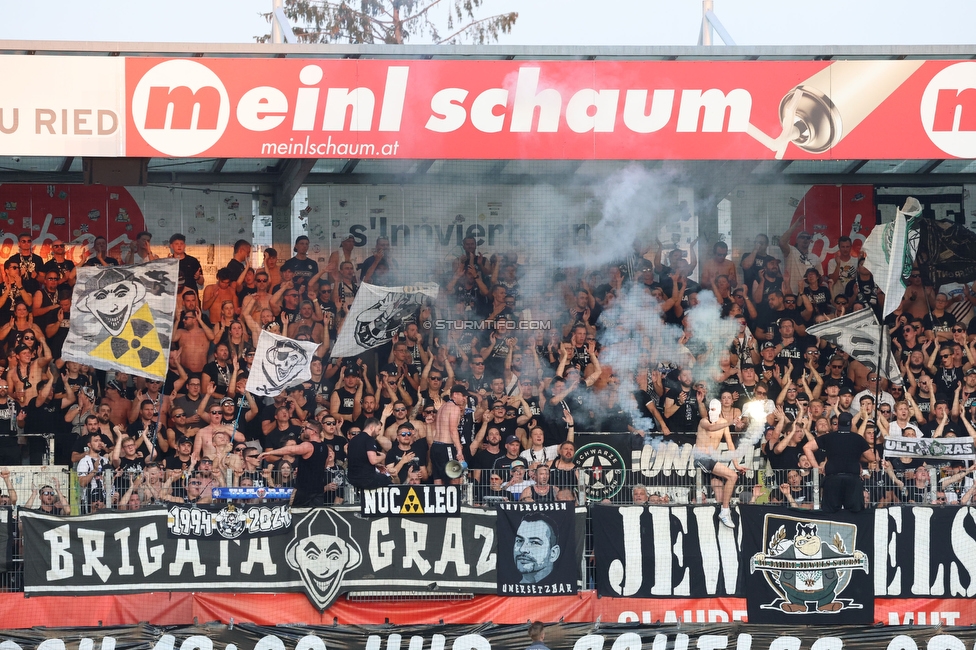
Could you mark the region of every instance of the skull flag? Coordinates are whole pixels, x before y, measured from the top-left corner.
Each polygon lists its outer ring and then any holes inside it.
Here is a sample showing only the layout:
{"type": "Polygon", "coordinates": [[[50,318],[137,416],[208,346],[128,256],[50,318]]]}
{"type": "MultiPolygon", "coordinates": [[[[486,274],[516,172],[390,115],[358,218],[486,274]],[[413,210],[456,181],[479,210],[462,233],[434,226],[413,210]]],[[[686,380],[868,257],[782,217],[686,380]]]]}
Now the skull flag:
{"type": "Polygon", "coordinates": [[[175,259],[162,259],[133,265],[114,267],[79,267],[73,294],[69,332],[63,346],[62,355],[63,359],[90,365],[103,370],[120,370],[151,379],[165,380],[173,330],[179,262],[175,259]]]}
{"type": "Polygon", "coordinates": [[[393,287],[376,286],[364,282],[360,287],[339,332],[331,354],[331,358],[351,357],[388,343],[414,318],[422,305],[431,303],[437,296],[438,288],[436,284],[423,283],[411,286],[393,287]]]}
{"type": "Polygon", "coordinates": [[[289,387],[305,382],[311,378],[310,363],[319,344],[312,342],[301,342],[275,334],[266,330],[262,330],[256,347],[253,365],[247,381],[246,390],[256,395],[267,396],[276,396],[289,387]]]}

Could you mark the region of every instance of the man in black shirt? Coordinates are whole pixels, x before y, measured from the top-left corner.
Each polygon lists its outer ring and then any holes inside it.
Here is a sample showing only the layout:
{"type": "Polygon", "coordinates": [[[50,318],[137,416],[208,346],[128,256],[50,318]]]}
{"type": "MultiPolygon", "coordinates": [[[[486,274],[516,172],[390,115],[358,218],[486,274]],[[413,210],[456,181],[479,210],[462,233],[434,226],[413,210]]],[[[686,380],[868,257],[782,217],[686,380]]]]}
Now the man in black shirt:
{"type": "Polygon", "coordinates": [[[43,259],[38,255],[33,252],[33,247],[32,235],[28,232],[20,233],[18,253],[9,258],[19,263],[21,276],[26,279],[39,280],[38,275],[41,271],[44,265],[43,259]]]}
{"type": "Polygon", "coordinates": [[[179,287],[197,290],[202,286],[204,278],[203,277],[202,267],[198,259],[185,253],[186,245],[186,239],[184,234],[176,233],[171,236],[169,242],[173,257],[179,259],[179,287]]]}
{"type": "Polygon", "coordinates": [[[869,462],[874,461],[874,453],[864,438],[851,432],[852,416],[848,413],[841,413],[838,418],[838,430],[807,442],[803,451],[813,466],[818,465],[815,452],[820,449],[827,457],[823,481],[823,510],[829,513],[844,509],[856,513],[863,509],[863,486],[860,474],[860,461],[869,462]]]}
{"type": "Polygon", "coordinates": [[[18,420],[22,423],[27,413],[20,409],[17,403],[9,394],[9,389],[5,379],[0,379],[0,466],[21,465],[22,456],[20,446],[18,442],[18,420]]]}
{"type": "Polygon", "coordinates": [[[414,459],[408,464],[402,464],[399,473],[399,484],[406,484],[412,464],[415,471],[420,471],[420,481],[426,482],[428,478],[427,468],[429,452],[429,446],[426,438],[417,439],[417,432],[413,424],[409,421],[405,421],[398,426],[396,432],[396,443],[392,447],[385,460],[387,465],[400,465],[401,461],[406,454],[413,453],[414,459]]]}
{"type": "Polygon", "coordinates": [[[347,470],[349,483],[359,489],[372,489],[388,485],[393,481],[388,474],[380,473],[376,468],[385,466],[386,453],[382,449],[383,443],[391,445],[390,441],[384,437],[378,440],[377,436],[383,431],[382,426],[377,419],[366,420],[363,430],[349,441],[347,448],[347,470]]]}
{"type": "Polygon", "coordinates": [[[329,454],[329,448],[323,441],[321,435],[321,427],[316,421],[310,421],[304,425],[303,437],[304,441],[298,444],[291,440],[278,449],[270,449],[260,454],[259,458],[263,459],[269,456],[279,457],[283,455],[294,455],[294,465],[296,470],[294,507],[322,507],[325,503],[324,492],[327,474],[325,470],[326,461],[329,454]]]}
{"type": "Polygon", "coordinates": [[[245,240],[241,239],[234,243],[233,256],[225,268],[228,270],[231,280],[235,285],[236,289],[239,291],[243,288],[244,278],[247,268],[247,261],[251,251],[251,244],[245,240]]]}
{"type": "Polygon", "coordinates": [[[317,262],[309,258],[307,254],[309,247],[309,237],[302,235],[297,238],[294,247],[295,256],[286,261],[281,267],[282,271],[290,270],[293,274],[292,281],[296,287],[300,285],[306,287],[310,279],[314,276],[318,274],[318,266],[317,262]]]}

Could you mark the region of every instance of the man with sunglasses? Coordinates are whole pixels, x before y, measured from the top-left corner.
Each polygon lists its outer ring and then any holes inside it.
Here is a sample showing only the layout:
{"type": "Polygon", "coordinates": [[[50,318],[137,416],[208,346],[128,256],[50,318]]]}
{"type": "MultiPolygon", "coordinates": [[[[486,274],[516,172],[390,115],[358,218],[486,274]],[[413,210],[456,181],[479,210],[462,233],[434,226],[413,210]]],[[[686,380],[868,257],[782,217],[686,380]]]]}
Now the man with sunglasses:
{"type": "Polygon", "coordinates": [[[814,268],[823,276],[824,270],[820,259],[811,249],[813,234],[807,231],[801,231],[796,234],[795,245],[790,245],[790,240],[804,224],[805,219],[797,219],[785,233],[779,238],[778,243],[786,262],[786,272],[789,282],[789,291],[795,295],[799,293],[807,269],[814,268]]]}
{"type": "Polygon", "coordinates": [[[19,264],[22,277],[37,280],[37,276],[45,264],[43,259],[33,251],[33,244],[32,235],[28,232],[24,232],[19,235],[18,242],[18,252],[9,259],[14,260],[19,264]]]}
{"type": "Polygon", "coordinates": [[[185,504],[195,504],[204,505],[212,502],[212,491],[206,488],[208,481],[201,472],[191,472],[186,482],[185,490],[178,490],[174,484],[177,480],[176,476],[170,475],[164,484],[161,500],[172,503],[185,504]]]}
{"type": "Polygon", "coordinates": [[[204,457],[214,458],[217,452],[213,442],[214,434],[219,431],[226,433],[232,442],[245,442],[245,437],[240,431],[236,431],[233,426],[224,422],[224,411],[220,404],[215,402],[209,408],[208,412],[210,419],[210,424],[198,430],[195,436],[192,456],[194,460],[204,457]]]}
{"type": "Polygon", "coordinates": [[[290,440],[279,448],[268,449],[259,455],[251,451],[245,453],[260,461],[267,458],[277,458],[285,455],[294,456],[295,480],[295,495],[292,503],[292,507],[321,507],[325,505],[325,489],[329,475],[326,471],[326,462],[330,453],[330,447],[322,438],[322,426],[317,422],[311,421],[303,424],[300,443],[290,440]]]}
{"type": "Polygon", "coordinates": [[[21,276],[19,261],[14,257],[4,262],[4,281],[0,289],[0,320],[6,322],[13,316],[15,306],[19,303],[23,303],[29,307],[33,301],[34,294],[40,288],[40,284],[29,278],[25,280],[21,276]]]}
{"type": "Polygon", "coordinates": [[[428,478],[429,445],[425,436],[410,422],[404,422],[396,430],[396,440],[386,457],[387,466],[400,467],[397,472],[400,484],[406,484],[411,474],[419,474],[420,482],[426,482],[428,478]],[[413,454],[413,458],[406,463],[400,463],[407,453],[413,454]]]}
{"type": "Polygon", "coordinates": [[[70,507],[67,500],[61,493],[59,487],[46,484],[40,487],[34,495],[33,493],[24,507],[28,509],[32,507],[35,497],[39,498],[39,506],[33,510],[38,512],[60,516],[70,515],[70,507]]]}
{"type": "Polygon", "coordinates": [[[74,262],[66,257],[66,247],[64,243],[61,239],[57,239],[51,243],[50,251],[52,257],[46,262],[41,270],[45,273],[53,272],[57,274],[59,279],[58,289],[64,291],[71,291],[76,281],[76,267],[74,262]]]}

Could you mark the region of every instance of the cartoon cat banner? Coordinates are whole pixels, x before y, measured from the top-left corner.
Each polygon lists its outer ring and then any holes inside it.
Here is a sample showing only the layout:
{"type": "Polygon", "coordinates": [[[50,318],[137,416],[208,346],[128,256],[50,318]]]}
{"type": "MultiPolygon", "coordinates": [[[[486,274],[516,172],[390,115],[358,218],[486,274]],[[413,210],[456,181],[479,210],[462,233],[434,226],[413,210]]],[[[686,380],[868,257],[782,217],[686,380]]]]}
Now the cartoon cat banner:
{"type": "Polygon", "coordinates": [[[286,389],[311,379],[310,363],[319,344],[293,340],[262,329],[256,348],[253,365],[246,386],[247,391],[259,396],[276,396],[286,389]]]}
{"type": "Polygon", "coordinates": [[[79,268],[72,300],[70,328],[63,346],[62,358],[106,370],[120,370],[150,379],[165,380],[173,331],[179,265],[178,260],[169,258],[127,266],[79,268]]]}

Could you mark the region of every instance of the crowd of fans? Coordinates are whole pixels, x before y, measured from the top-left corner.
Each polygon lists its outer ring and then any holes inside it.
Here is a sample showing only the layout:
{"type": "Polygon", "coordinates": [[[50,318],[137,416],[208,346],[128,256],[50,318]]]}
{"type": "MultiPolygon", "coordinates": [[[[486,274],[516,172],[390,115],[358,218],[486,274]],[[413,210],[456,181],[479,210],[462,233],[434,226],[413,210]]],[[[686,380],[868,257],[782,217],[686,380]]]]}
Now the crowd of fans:
{"type": "MultiPolygon", "coordinates": [[[[762,432],[758,462],[738,487],[740,498],[809,507],[813,500],[812,464],[805,444],[837,428],[840,415],[850,414],[853,430],[870,444],[862,469],[866,499],[875,504],[928,501],[970,503],[973,495],[972,464],[949,462],[936,466],[937,487],[930,485],[932,463],[912,458],[884,459],[881,442],[886,435],[933,437],[970,436],[976,414],[976,299],[968,289],[952,298],[923,283],[915,271],[900,306],[884,321],[905,385],[891,383],[831,344],[806,333],[807,326],[861,309],[880,311],[885,298],[844,236],[825,269],[798,222],[772,247],[764,234],[736,264],[723,241],[714,243],[701,263],[691,254],[636,242],[629,256],[599,268],[565,268],[522,290],[528,272],[513,254],[482,255],[473,237],[436,278],[441,296],[405,319],[394,340],[355,358],[331,358],[330,349],[362,283],[395,286],[414,282],[384,237],[366,254],[349,234],[323,265],[308,257],[309,238],[299,237],[288,260],[267,247],[260,267],[253,267],[251,245],[241,239],[213,285],[205,283],[200,262],[187,253],[183,234],[169,237],[170,255],[179,259],[180,286],[168,378],[160,382],[61,360],[77,272],[60,239],[50,244],[50,260],[39,257],[29,234],[20,235],[18,252],[4,262],[0,299],[0,364],[0,466],[49,463],[76,468],[84,511],[168,503],[209,503],[212,486],[288,487],[299,481],[294,452],[306,439],[326,443],[324,504],[343,503],[347,483],[359,488],[381,483],[474,482],[476,501],[576,499],[583,471],[574,462],[576,433],[629,432],[635,445],[695,444],[712,399],[720,400],[720,418],[737,441],[748,430],[762,432]],[[625,294],[685,333],[669,359],[640,359],[636,370],[600,363],[606,334],[624,326],[615,307],[625,294]],[[263,329],[320,345],[311,365],[311,380],[265,400],[245,390],[258,336],[263,329]],[[692,331],[688,317],[703,290],[715,294],[723,318],[738,322],[738,335],[724,343],[718,368],[703,362],[712,351],[707,332],[692,331]],[[464,477],[445,476],[434,457],[438,422],[447,403],[459,408],[452,457],[464,461],[464,477]]],[[[56,483],[33,488],[29,500],[48,512],[67,512],[68,501],[56,483]]],[[[669,503],[676,495],[664,485],[628,485],[623,494],[636,503],[669,503]]],[[[156,259],[151,233],[142,232],[126,264],[156,259]]],[[[97,238],[85,266],[114,266],[103,238],[97,238]]],[[[718,493],[724,482],[713,474],[705,481],[718,493]]],[[[16,503],[10,484],[3,498],[16,503]]]]}

